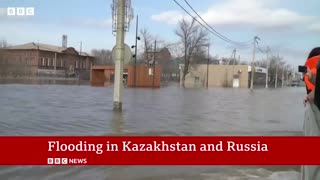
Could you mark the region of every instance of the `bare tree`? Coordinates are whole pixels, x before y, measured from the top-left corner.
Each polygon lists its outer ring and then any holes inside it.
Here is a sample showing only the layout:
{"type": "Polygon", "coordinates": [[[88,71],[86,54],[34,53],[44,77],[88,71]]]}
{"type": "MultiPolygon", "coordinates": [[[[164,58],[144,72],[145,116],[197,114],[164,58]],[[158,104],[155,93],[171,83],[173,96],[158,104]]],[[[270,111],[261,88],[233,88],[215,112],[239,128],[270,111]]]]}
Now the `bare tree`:
{"type": "Polygon", "coordinates": [[[209,57],[208,56],[208,47],[203,46],[199,46],[197,47],[196,47],[192,56],[193,63],[203,64],[207,64],[208,62],[208,57],[210,61],[211,58],[209,57]]]}
{"type": "Polygon", "coordinates": [[[112,56],[112,52],[110,50],[100,49],[102,50],[93,49],[91,52],[91,53],[95,58],[95,64],[100,65],[114,64],[113,63],[112,56]]]}
{"type": "Polygon", "coordinates": [[[143,40],[144,57],[145,61],[147,58],[147,52],[151,50],[154,38],[151,34],[147,28],[143,28],[145,29],[141,29],[140,32],[141,35],[143,40]]]}
{"type": "Polygon", "coordinates": [[[268,70],[270,81],[271,84],[273,85],[275,83],[276,77],[279,84],[282,80],[282,73],[284,73],[284,77],[285,79],[289,79],[289,75],[293,74],[294,70],[294,69],[290,68],[293,66],[287,63],[285,60],[276,56],[271,56],[270,55],[269,60],[263,59],[259,61],[256,62],[256,66],[266,68],[268,63],[268,70]]]}
{"type": "Polygon", "coordinates": [[[208,33],[202,29],[201,30],[200,26],[195,24],[195,20],[194,19],[190,22],[189,22],[184,19],[180,21],[178,27],[175,32],[178,37],[179,37],[184,49],[184,65],[182,79],[182,86],[185,87],[185,78],[189,71],[190,63],[192,56],[196,49],[200,47],[205,46],[208,44],[208,33]]]}
{"type": "Polygon", "coordinates": [[[240,65],[248,65],[251,64],[247,61],[242,61],[241,60],[240,65]]]}
{"type": "Polygon", "coordinates": [[[168,43],[164,46],[168,48],[171,53],[172,57],[175,58],[179,58],[184,56],[183,47],[181,43],[182,42],[179,42],[175,43],[168,43]]]}

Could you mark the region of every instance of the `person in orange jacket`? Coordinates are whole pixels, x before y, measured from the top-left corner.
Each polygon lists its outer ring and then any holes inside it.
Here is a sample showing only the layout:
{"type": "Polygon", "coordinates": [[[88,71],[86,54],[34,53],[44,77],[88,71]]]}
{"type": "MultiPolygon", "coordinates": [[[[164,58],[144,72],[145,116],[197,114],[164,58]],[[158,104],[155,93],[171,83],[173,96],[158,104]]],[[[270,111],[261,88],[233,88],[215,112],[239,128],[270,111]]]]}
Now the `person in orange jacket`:
{"type": "Polygon", "coordinates": [[[316,47],[318,48],[315,48],[311,51],[305,64],[306,68],[307,66],[307,71],[308,72],[304,73],[304,78],[303,78],[306,85],[307,95],[304,100],[304,104],[305,106],[308,101],[313,101],[314,99],[315,78],[316,77],[317,69],[316,70],[319,61],[320,59],[320,47],[316,47]]]}

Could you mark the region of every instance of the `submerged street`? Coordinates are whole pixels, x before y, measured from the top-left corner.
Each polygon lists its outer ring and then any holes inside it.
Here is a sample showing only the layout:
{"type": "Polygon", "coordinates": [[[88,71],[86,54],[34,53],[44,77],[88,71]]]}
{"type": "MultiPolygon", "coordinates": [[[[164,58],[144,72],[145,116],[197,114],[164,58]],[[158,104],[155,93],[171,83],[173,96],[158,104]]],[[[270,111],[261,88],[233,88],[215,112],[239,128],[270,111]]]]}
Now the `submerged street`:
{"type": "MultiPolygon", "coordinates": [[[[0,86],[0,107],[1,121],[0,131],[1,135],[119,135],[244,135],[302,135],[304,112],[302,101],[305,94],[305,88],[293,87],[274,89],[256,89],[252,92],[248,89],[227,89],[223,88],[201,89],[184,89],[175,84],[159,89],[124,89],[123,100],[123,113],[113,113],[113,87],[68,86],[64,85],[22,85],[9,84],[0,86]]],[[[160,179],[170,180],[187,179],[237,179],[282,180],[287,178],[291,180],[299,179],[299,167],[257,167],[213,166],[197,167],[193,166],[187,167],[147,166],[105,167],[1,167],[0,172],[0,179],[23,179],[27,180],[40,179],[96,179],[100,180],[113,179],[160,179]]]]}

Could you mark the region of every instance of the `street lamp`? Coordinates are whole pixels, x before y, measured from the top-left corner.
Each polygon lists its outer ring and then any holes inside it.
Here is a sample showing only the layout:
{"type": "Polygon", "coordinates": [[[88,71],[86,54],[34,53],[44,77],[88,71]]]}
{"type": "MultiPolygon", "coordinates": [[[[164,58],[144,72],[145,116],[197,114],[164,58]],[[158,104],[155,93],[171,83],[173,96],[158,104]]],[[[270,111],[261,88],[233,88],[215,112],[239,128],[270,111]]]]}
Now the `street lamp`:
{"type": "Polygon", "coordinates": [[[136,32],[135,45],[132,45],[131,47],[132,49],[135,48],[135,54],[133,55],[134,61],[134,65],[135,63],[134,68],[134,85],[136,88],[136,71],[137,55],[137,41],[141,39],[140,38],[138,35],[138,16],[137,14],[136,21],[136,32]]]}

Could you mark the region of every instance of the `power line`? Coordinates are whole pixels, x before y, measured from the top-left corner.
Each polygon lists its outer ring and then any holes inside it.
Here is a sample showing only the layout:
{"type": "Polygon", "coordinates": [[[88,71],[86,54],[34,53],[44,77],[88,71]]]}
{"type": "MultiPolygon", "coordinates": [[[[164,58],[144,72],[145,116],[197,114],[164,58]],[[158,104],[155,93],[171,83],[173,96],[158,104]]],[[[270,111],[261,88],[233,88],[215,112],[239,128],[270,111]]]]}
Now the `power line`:
{"type": "Polygon", "coordinates": [[[179,7],[183,10],[191,17],[196,21],[203,27],[208,31],[210,32],[221,39],[234,45],[235,45],[235,43],[229,40],[224,38],[225,37],[222,37],[218,34],[213,31],[207,27],[205,26],[193,16],[180,4],[175,0],[172,0],[179,6],[181,6],[179,7]]]}
{"type": "Polygon", "coordinates": [[[262,53],[267,53],[267,51],[262,50],[257,42],[257,49],[262,53]]]}
{"type": "Polygon", "coordinates": [[[234,42],[230,40],[223,37],[210,29],[202,24],[202,23],[193,16],[180,4],[175,0],[172,0],[183,10],[191,17],[196,21],[203,27],[207,30],[221,39],[234,45],[239,46],[249,46],[247,45],[241,45],[234,42]]]}
{"type": "Polygon", "coordinates": [[[185,2],[192,10],[206,25],[220,37],[229,42],[235,44],[243,45],[247,44],[251,42],[251,40],[247,42],[236,42],[224,36],[218,32],[203,19],[197,12],[190,4],[187,0],[184,0],[185,2]]]}

